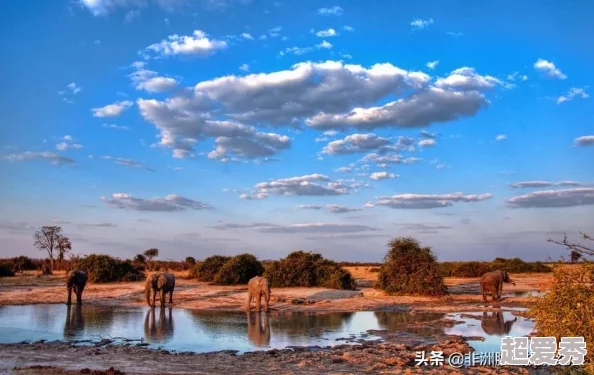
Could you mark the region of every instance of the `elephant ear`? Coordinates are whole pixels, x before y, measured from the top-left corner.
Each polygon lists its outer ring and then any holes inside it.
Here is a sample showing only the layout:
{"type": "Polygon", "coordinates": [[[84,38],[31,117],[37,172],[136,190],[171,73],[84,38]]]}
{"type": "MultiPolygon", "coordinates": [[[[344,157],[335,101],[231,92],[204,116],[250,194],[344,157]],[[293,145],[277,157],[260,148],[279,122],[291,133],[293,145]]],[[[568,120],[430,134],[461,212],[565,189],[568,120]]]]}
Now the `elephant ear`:
{"type": "Polygon", "coordinates": [[[160,275],[158,278],[157,284],[159,289],[160,289],[166,285],[168,280],[167,281],[167,277],[164,275],[160,275]]]}

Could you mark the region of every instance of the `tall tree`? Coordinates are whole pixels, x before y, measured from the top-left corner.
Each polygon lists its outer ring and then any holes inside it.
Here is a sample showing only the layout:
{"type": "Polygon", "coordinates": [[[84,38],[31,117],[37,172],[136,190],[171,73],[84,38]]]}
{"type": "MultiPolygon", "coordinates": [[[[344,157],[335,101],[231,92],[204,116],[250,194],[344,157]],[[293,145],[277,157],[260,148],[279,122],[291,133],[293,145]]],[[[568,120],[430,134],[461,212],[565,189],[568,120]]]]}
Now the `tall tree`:
{"type": "Polygon", "coordinates": [[[38,250],[43,251],[47,251],[50,262],[50,266],[51,270],[54,270],[54,250],[56,250],[61,234],[62,228],[58,226],[43,226],[40,230],[36,231],[34,235],[34,245],[38,250]]]}
{"type": "Polygon", "coordinates": [[[62,263],[64,259],[66,254],[71,250],[72,250],[72,246],[71,242],[68,237],[62,235],[58,235],[58,240],[57,245],[58,255],[57,259],[58,259],[60,269],[62,269],[62,263]]]}
{"type": "Polygon", "coordinates": [[[159,250],[155,248],[152,248],[145,251],[144,254],[148,259],[150,261],[154,258],[159,256],[159,250]]]}

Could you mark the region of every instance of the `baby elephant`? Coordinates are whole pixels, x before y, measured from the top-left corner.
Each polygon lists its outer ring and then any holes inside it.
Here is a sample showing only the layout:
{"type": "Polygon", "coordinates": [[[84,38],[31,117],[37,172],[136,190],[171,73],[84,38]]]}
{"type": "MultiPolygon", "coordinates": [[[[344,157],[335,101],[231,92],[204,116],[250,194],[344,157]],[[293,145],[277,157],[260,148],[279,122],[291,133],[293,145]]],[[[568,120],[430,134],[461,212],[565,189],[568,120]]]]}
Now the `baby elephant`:
{"type": "Polygon", "coordinates": [[[71,296],[73,289],[75,293],[77,300],[77,304],[80,305],[82,304],[82,294],[88,279],[86,272],[79,270],[75,270],[70,273],[67,279],[66,285],[68,292],[68,296],[67,305],[71,305],[71,296]]]}
{"type": "Polygon", "coordinates": [[[483,297],[483,301],[486,302],[487,298],[486,296],[487,292],[491,292],[493,297],[492,300],[495,301],[495,300],[500,301],[503,287],[503,283],[510,283],[516,286],[515,282],[511,279],[506,271],[496,270],[498,271],[494,271],[486,273],[481,277],[480,284],[481,290],[483,297]]]}
{"type": "Polygon", "coordinates": [[[156,273],[148,276],[146,280],[145,289],[146,300],[148,305],[155,308],[155,301],[157,292],[160,292],[160,301],[161,307],[165,307],[165,297],[168,292],[169,294],[169,304],[173,304],[172,297],[175,285],[175,276],[171,273],[166,272],[164,273],[156,273]],[[150,292],[152,288],[153,294],[153,301],[152,306],[150,300],[150,292]]]}
{"type": "Polygon", "coordinates": [[[251,307],[251,301],[254,297],[256,301],[256,310],[260,312],[261,297],[264,296],[265,306],[265,311],[269,311],[269,304],[270,296],[271,292],[268,280],[263,277],[257,276],[249,280],[248,285],[248,295],[247,310],[249,311],[251,307]]]}

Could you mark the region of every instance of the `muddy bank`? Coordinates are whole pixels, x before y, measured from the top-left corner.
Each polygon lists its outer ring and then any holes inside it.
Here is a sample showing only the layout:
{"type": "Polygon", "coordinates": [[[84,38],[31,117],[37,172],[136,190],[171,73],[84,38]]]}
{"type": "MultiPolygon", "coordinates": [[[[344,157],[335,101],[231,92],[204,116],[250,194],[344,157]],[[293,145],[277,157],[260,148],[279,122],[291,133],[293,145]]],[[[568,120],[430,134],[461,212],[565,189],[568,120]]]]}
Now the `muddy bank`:
{"type": "MultiPolygon", "coordinates": [[[[111,367],[126,374],[223,374],[227,375],[252,374],[301,374],[305,375],[322,374],[506,374],[550,373],[545,369],[530,371],[526,368],[508,367],[473,367],[462,369],[454,369],[446,365],[439,367],[415,366],[415,351],[443,351],[446,357],[453,352],[467,353],[471,350],[470,346],[458,337],[445,338],[436,343],[428,344],[419,339],[408,337],[407,344],[394,342],[378,343],[367,343],[356,346],[343,345],[330,348],[300,348],[247,353],[240,355],[230,352],[223,352],[199,354],[187,353],[174,353],[131,346],[111,345],[100,347],[84,347],[63,343],[12,344],[0,345],[0,353],[4,370],[18,368],[10,372],[14,374],[70,374],[91,373],[91,370],[105,370],[111,367]]],[[[403,337],[394,337],[393,341],[403,341],[403,337]]]]}
{"type": "MultiPolygon", "coordinates": [[[[548,289],[552,279],[551,274],[512,274],[517,286],[505,284],[504,289],[504,300],[496,304],[483,304],[479,289],[478,278],[445,278],[451,295],[441,298],[404,296],[386,296],[383,292],[370,287],[378,274],[358,271],[357,280],[359,287],[357,291],[342,291],[323,288],[273,288],[271,306],[272,311],[320,311],[324,312],[337,311],[377,311],[393,309],[397,306],[408,306],[418,311],[437,311],[442,312],[465,311],[480,311],[486,308],[504,306],[528,306],[535,299],[523,296],[516,297],[515,292],[544,290],[548,289]]],[[[215,286],[193,280],[184,279],[185,273],[178,274],[173,306],[191,309],[237,311],[242,309],[246,303],[247,291],[246,286],[215,286]]],[[[65,276],[59,274],[55,276],[42,276],[28,275],[0,279],[0,305],[21,305],[45,303],[64,303],[66,299],[65,276]]],[[[86,287],[83,298],[85,304],[123,306],[137,306],[145,304],[143,293],[144,282],[129,282],[125,283],[90,284],[86,287]]]]}

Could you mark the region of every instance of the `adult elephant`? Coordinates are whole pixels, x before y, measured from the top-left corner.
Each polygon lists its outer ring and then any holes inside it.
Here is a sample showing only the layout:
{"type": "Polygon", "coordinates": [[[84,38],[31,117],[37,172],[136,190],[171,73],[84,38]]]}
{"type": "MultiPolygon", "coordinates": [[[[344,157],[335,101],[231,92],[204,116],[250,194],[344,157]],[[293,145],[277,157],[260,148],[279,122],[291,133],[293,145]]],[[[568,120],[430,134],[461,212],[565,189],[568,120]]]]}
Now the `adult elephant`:
{"type": "Polygon", "coordinates": [[[76,271],[71,271],[67,279],[66,286],[67,286],[68,294],[67,305],[71,305],[71,300],[72,290],[76,295],[77,301],[77,305],[82,305],[82,294],[86,285],[88,279],[88,275],[84,271],[78,270],[74,270],[76,271]]]}
{"type": "Polygon", "coordinates": [[[152,307],[155,307],[155,301],[157,292],[161,293],[160,294],[160,303],[161,307],[165,307],[165,297],[169,292],[169,304],[173,304],[172,297],[175,286],[175,277],[172,273],[166,272],[161,273],[156,273],[148,276],[146,280],[145,289],[145,293],[147,304],[152,307]],[[153,292],[152,305],[150,299],[150,295],[151,289],[153,292]]]}
{"type": "Polygon", "coordinates": [[[256,276],[248,281],[248,293],[247,310],[249,311],[251,307],[251,300],[255,297],[256,305],[256,311],[260,311],[261,303],[261,297],[264,296],[265,306],[265,311],[269,311],[269,304],[271,292],[268,279],[260,276],[256,276]]]}
{"type": "Polygon", "coordinates": [[[497,271],[487,272],[481,277],[480,282],[481,292],[483,296],[483,301],[486,302],[487,298],[486,296],[488,292],[492,293],[492,301],[500,301],[503,287],[503,283],[509,283],[515,286],[515,282],[511,279],[506,271],[496,270],[497,271]]]}
{"type": "Polygon", "coordinates": [[[517,316],[513,320],[505,321],[504,319],[503,312],[498,312],[492,313],[483,312],[483,316],[481,322],[481,326],[483,331],[489,335],[505,335],[509,334],[513,325],[517,320],[517,316]]]}

